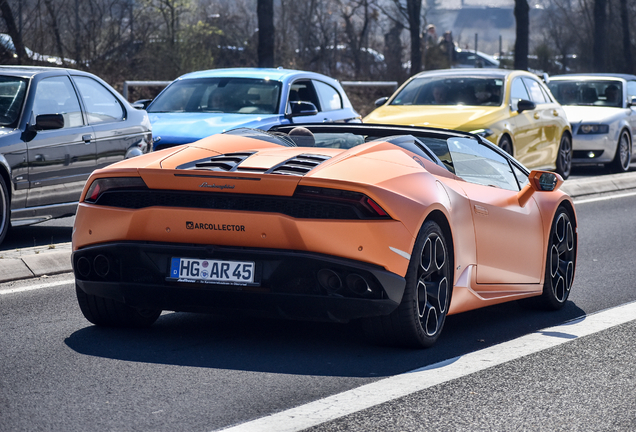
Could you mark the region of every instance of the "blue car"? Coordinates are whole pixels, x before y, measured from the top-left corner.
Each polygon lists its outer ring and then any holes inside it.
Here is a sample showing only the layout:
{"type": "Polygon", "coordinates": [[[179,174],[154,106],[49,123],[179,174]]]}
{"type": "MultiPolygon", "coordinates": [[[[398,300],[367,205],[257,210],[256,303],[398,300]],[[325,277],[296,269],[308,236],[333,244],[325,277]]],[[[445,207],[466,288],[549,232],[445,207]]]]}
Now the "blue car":
{"type": "Polygon", "coordinates": [[[154,150],[190,143],[214,134],[240,127],[255,128],[267,130],[274,126],[293,124],[299,116],[302,123],[361,122],[361,116],[355,111],[340,84],[335,80],[317,73],[280,69],[236,68],[194,72],[181,76],[164,89],[147,107],[154,136],[154,150]]]}

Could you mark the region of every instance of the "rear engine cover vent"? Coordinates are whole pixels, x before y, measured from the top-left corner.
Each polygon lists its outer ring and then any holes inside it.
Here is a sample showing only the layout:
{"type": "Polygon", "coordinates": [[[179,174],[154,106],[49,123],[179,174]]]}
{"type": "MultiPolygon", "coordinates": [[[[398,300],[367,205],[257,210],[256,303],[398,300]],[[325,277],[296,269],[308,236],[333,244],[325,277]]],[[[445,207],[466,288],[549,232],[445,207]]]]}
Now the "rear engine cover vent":
{"type": "Polygon", "coordinates": [[[267,173],[302,176],[306,174],[314,168],[330,158],[329,156],[310,154],[301,154],[274,167],[267,171],[267,173]]]}
{"type": "Polygon", "coordinates": [[[197,161],[194,165],[193,169],[208,169],[214,171],[236,171],[240,163],[256,152],[237,152],[235,153],[230,153],[213,157],[204,161],[197,161]]]}

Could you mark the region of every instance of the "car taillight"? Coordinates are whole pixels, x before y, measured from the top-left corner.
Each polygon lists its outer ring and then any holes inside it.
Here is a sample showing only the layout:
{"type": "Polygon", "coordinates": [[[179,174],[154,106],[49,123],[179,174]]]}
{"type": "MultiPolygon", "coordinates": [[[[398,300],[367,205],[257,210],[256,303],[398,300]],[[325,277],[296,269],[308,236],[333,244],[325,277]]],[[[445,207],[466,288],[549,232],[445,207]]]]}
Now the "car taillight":
{"type": "Polygon", "coordinates": [[[378,204],[374,200],[362,193],[344,190],[306,186],[299,186],[293,196],[305,198],[311,198],[323,201],[330,201],[334,203],[351,205],[357,209],[364,217],[371,218],[382,218],[380,219],[390,218],[387,212],[378,204]]]}
{"type": "Polygon", "coordinates": [[[86,202],[93,203],[97,201],[101,195],[108,191],[126,189],[132,189],[136,190],[143,189],[148,189],[145,183],[141,177],[115,177],[111,178],[100,178],[93,181],[90,186],[86,194],[84,201],[86,202]]]}

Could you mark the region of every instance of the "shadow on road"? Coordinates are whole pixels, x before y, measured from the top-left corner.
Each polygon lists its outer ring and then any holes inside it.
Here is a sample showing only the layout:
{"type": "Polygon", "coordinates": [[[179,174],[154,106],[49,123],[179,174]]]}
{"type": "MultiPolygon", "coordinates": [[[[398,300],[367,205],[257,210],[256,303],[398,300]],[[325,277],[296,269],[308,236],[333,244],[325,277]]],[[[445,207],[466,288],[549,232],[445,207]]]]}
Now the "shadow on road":
{"type": "Polygon", "coordinates": [[[0,250],[5,250],[20,249],[39,246],[43,246],[60,243],[70,242],[72,235],[72,226],[60,226],[38,225],[31,225],[33,226],[14,227],[10,229],[0,247],[0,250]]]}
{"type": "Polygon", "coordinates": [[[435,346],[427,350],[414,350],[377,346],[365,340],[358,325],[283,321],[251,318],[231,318],[208,315],[181,313],[164,314],[151,328],[138,330],[103,328],[92,326],[76,331],[65,340],[66,345],[80,354],[129,361],[184,366],[301,375],[359,377],[376,377],[391,376],[494,345],[584,315],[584,311],[570,301],[562,311],[550,312],[533,309],[516,302],[494,306],[449,317],[442,335],[435,346]]]}

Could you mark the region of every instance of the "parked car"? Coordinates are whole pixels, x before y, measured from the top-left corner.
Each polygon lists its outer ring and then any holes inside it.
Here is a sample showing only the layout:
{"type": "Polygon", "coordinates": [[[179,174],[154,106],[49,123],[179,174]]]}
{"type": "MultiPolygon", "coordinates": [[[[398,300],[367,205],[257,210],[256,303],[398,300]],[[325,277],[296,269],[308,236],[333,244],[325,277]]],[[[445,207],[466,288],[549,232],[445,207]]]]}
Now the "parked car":
{"type": "Polygon", "coordinates": [[[500,66],[499,60],[492,56],[479,51],[469,50],[464,50],[457,48],[455,51],[455,61],[452,68],[499,68],[500,66]]]}
{"type": "Polygon", "coordinates": [[[611,172],[624,172],[629,170],[633,154],[633,137],[636,130],[636,76],[620,74],[572,74],[551,77],[548,86],[563,107],[571,124],[573,135],[573,164],[604,164],[611,172]]]}
{"type": "Polygon", "coordinates": [[[127,158],[148,152],[152,144],[152,136],[147,113],[133,108],[110,86],[95,75],[71,69],[19,66],[1,66],[0,71],[0,243],[4,238],[10,225],[17,226],[39,223],[45,220],[74,214],[85,181],[93,170],[127,158]]]}
{"type": "Polygon", "coordinates": [[[286,318],[339,321],[362,319],[369,334],[378,340],[414,347],[428,347],[438,340],[447,315],[535,295],[550,309],[562,308],[568,298],[575,271],[577,243],[576,215],[571,199],[558,189],[563,180],[555,172],[528,171],[512,157],[483,138],[471,134],[432,129],[349,124],[309,125],[279,126],[270,131],[242,128],[211,136],[196,143],[151,154],[95,171],[85,186],[75,221],[72,258],[79,306],[87,320],[101,326],[147,326],[157,320],[162,310],[208,312],[219,310],[239,310],[278,315],[286,318]]]}
{"type": "Polygon", "coordinates": [[[353,108],[346,94],[338,82],[324,75],[309,72],[281,69],[236,68],[201,71],[187,74],[177,79],[159,94],[147,107],[153,129],[155,150],[193,142],[211,135],[239,127],[248,127],[266,130],[276,125],[296,123],[300,117],[303,123],[348,122],[360,122],[361,117],[353,108]]]}
{"type": "Polygon", "coordinates": [[[570,126],[564,111],[541,80],[533,74],[523,71],[492,69],[454,69],[419,73],[408,80],[389,98],[382,98],[375,102],[378,108],[363,119],[364,123],[376,123],[440,127],[477,133],[503,149],[529,168],[556,170],[565,180],[571,172],[572,140],[570,126]]]}

